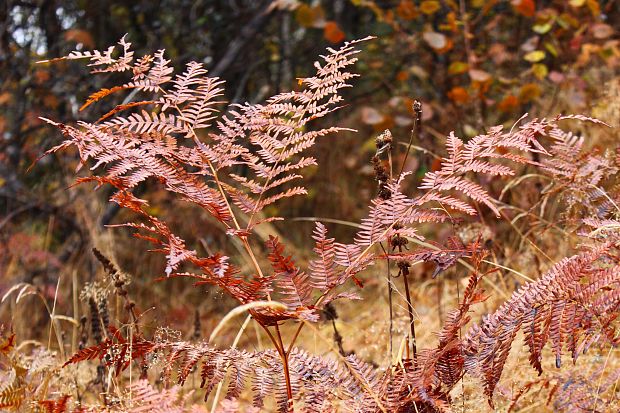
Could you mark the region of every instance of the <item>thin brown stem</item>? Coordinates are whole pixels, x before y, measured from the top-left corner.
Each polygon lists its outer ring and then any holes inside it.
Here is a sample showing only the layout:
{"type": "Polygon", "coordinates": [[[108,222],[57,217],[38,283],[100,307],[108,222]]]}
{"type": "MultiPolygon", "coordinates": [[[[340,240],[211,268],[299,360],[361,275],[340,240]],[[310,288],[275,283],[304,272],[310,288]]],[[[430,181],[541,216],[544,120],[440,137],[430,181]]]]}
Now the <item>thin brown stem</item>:
{"type": "Polygon", "coordinates": [[[413,109],[414,113],[413,124],[411,132],[409,141],[407,145],[407,149],[398,175],[397,180],[399,180],[404,170],[413,142],[415,138],[420,138],[421,124],[422,109],[422,105],[420,101],[415,100],[413,104],[413,109]]]}
{"type": "Polygon", "coordinates": [[[276,336],[278,340],[281,351],[280,353],[283,365],[288,402],[287,405],[287,412],[293,412],[293,398],[291,381],[290,376],[288,360],[289,358],[289,353],[284,351],[284,345],[282,339],[280,330],[278,325],[276,322],[275,328],[276,332],[276,336]]]}
{"type": "Polygon", "coordinates": [[[417,363],[417,348],[415,326],[414,320],[415,321],[412,303],[410,293],[408,280],[407,273],[401,271],[401,276],[402,274],[404,284],[406,301],[407,301],[407,306],[410,323],[410,327],[414,365],[417,363]]]}

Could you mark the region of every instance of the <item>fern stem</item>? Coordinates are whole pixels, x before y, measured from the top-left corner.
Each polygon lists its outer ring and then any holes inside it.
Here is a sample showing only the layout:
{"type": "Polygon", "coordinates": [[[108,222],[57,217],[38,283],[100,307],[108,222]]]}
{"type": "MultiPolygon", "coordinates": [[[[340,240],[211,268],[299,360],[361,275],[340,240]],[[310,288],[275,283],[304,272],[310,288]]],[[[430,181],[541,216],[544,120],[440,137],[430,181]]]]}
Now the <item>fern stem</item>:
{"type": "Polygon", "coordinates": [[[275,324],[276,336],[279,342],[280,350],[280,354],[282,361],[288,401],[287,404],[287,412],[293,412],[293,400],[292,387],[290,378],[289,365],[288,361],[289,357],[289,352],[285,352],[281,334],[278,323],[275,324]]]}
{"type": "MultiPolygon", "coordinates": [[[[292,402],[293,398],[288,361],[288,352],[285,352],[280,330],[277,322],[275,326],[278,341],[276,341],[268,328],[261,323],[258,323],[263,327],[270,337],[281,357],[283,365],[284,377],[286,385],[288,401],[287,411],[292,411],[292,402]]],[[[215,168],[212,163],[207,159],[207,163],[211,171],[212,176],[221,195],[230,213],[233,223],[238,231],[240,227],[224,190],[218,177],[215,168]]],[[[260,278],[264,278],[264,275],[250,245],[246,237],[241,237],[242,242],[260,278]]],[[[193,128],[190,127],[195,142],[199,143],[198,137],[193,128]]],[[[271,302],[271,294],[267,291],[267,299],[271,302]]],[[[248,229],[254,214],[254,212],[250,217],[248,224],[248,229]]],[[[176,104],[175,107],[182,116],[182,112],[176,104]]],[[[215,407],[217,400],[217,398],[214,403],[215,407]]]]}
{"type": "Polygon", "coordinates": [[[400,170],[398,174],[397,181],[399,180],[402,175],[415,138],[417,137],[419,141],[421,126],[422,106],[419,101],[415,100],[413,104],[414,117],[413,120],[413,126],[410,135],[410,137],[402,164],[400,170]]]}
{"type": "Polygon", "coordinates": [[[297,329],[292,339],[286,352],[287,356],[289,355],[304,325],[302,322],[297,329]]]}
{"type": "Polygon", "coordinates": [[[412,351],[413,353],[414,367],[417,363],[417,351],[416,334],[415,329],[414,316],[412,302],[410,294],[407,273],[400,271],[403,278],[405,293],[407,304],[408,313],[410,322],[410,328],[412,344],[412,351]]]}

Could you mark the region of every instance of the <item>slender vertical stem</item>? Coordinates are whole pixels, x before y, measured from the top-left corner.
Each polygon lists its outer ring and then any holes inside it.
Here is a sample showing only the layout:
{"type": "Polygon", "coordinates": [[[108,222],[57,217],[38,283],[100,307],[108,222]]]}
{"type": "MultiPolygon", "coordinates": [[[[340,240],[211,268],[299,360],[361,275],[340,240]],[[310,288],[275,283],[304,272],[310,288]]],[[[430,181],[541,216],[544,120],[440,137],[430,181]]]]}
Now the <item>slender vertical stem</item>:
{"type": "Polygon", "coordinates": [[[412,346],[414,365],[416,365],[417,361],[417,348],[415,328],[414,317],[412,302],[409,289],[408,278],[408,274],[405,272],[401,272],[402,274],[405,289],[405,293],[407,304],[408,313],[410,322],[410,328],[412,340],[412,346]]]}
{"type": "Polygon", "coordinates": [[[287,403],[287,412],[293,412],[293,400],[292,387],[290,377],[289,366],[288,362],[289,358],[289,353],[284,350],[284,345],[282,339],[280,330],[278,325],[276,322],[275,328],[276,332],[276,336],[278,340],[281,351],[280,353],[283,365],[288,402],[287,403]]]}

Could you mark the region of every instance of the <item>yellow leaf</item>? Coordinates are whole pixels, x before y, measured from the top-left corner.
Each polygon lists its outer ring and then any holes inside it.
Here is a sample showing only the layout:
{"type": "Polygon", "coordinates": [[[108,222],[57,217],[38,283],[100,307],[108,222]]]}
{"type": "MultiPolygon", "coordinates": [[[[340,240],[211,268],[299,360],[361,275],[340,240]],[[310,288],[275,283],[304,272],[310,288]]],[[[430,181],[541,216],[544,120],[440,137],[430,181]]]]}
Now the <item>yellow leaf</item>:
{"type": "Polygon", "coordinates": [[[424,0],[420,5],[420,11],[425,14],[430,15],[431,15],[437,12],[441,7],[439,3],[439,1],[433,0],[424,0]]]}
{"type": "Polygon", "coordinates": [[[573,7],[581,7],[587,2],[584,0],[569,0],[569,4],[573,7]]]}
{"type": "Polygon", "coordinates": [[[524,57],[525,60],[532,63],[543,61],[546,56],[546,54],[544,51],[540,50],[534,50],[534,51],[527,53],[524,57]]]}
{"type": "Polygon", "coordinates": [[[586,0],[586,3],[590,11],[593,16],[597,17],[601,14],[601,10],[600,5],[597,0],[586,0]]]}
{"type": "Polygon", "coordinates": [[[541,63],[537,63],[532,66],[532,70],[534,74],[537,78],[541,80],[545,78],[549,72],[547,66],[541,63]]]}
{"type": "Polygon", "coordinates": [[[557,49],[552,43],[546,42],[544,45],[546,50],[550,53],[555,57],[556,57],[560,54],[559,53],[557,49]]]}
{"type": "Polygon", "coordinates": [[[532,27],[533,31],[539,34],[544,34],[550,31],[553,25],[549,22],[545,22],[547,23],[537,24],[532,27]]]}
{"type": "Polygon", "coordinates": [[[305,27],[322,28],[325,24],[325,17],[324,12],[321,6],[319,5],[312,7],[306,4],[301,4],[296,10],[295,15],[295,19],[301,26],[305,27]]]}
{"type": "Polygon", "coordinates": [[[450,64],[448,69],[448,73],[452,75],[456,75],[461,74],[467,72],[468,68],[468,64],[464,62],[460,61],[455,61],[450,64]]]}

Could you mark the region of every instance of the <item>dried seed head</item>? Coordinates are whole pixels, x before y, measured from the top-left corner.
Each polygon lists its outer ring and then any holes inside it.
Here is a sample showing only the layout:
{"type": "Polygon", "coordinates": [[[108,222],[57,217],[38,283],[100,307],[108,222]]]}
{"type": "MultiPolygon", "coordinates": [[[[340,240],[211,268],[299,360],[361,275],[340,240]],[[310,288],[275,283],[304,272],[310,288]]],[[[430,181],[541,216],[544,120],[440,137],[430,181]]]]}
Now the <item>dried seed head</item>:
{"type": "Polygon", "coordinates": [[[397,234],[391,239],[391,245],[394,250],[398,247],[402,247],[407,245],[409,241],[405,238],[397,234]]]}
{"type": "Polygon", "coordinates": [[[409,269],[411,266],[410,262],[406,260],[399,260],[397,263],[397,265],[402,274],[407,275],[409,274],[409,269]]]}
{"type": "Polygon", "coordinates": [[[393,141],[392,135],[390,131],[387,129],[375,138],[376,149],[376,156],[382,153],[390,148],[393,141]]]}
{"type": "Polygon", "coordinates": [[[329,303],[324,307],[323,312],[324,315],[327,320],[334,320],[338,318],[338,315],[335,308],[332,303],[329,303]]]}
{"type": "Polygon", "coordinates": [[[416,100],[414,100],[414,102],[412,106],[413,110],[416,115],[416,116],[421,115],[422,109],[422,105],[420,101],[416,100]]]}

